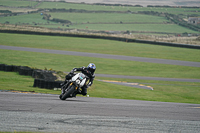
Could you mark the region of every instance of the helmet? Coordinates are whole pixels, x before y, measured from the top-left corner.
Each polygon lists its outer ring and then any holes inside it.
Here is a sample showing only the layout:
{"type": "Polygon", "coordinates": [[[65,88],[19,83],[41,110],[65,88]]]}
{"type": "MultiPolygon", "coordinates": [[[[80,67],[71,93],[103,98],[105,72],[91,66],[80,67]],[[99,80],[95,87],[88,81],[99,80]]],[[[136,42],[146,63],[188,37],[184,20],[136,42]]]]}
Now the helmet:
{"type": "Polygon", "coordinates": [[[93,75],[96,69],[96,67],[94,63],[90,63],[87,67],[87,70],[91,72],[93,75]]]}

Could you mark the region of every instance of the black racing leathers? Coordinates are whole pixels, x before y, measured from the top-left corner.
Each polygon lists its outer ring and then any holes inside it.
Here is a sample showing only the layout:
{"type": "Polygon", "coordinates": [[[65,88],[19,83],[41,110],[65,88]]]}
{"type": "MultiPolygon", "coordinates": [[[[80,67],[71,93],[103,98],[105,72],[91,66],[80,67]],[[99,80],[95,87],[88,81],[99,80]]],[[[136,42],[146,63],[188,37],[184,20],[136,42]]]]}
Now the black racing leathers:
{"type": "Polygon", "coordinates": [[[74,72],[79,71],[80,71],[84,74],[89,77],[89,81],[87,85],[85,84],[82,88],[81,86],[82,90],[81,93],[82,95],[86,95],[87,93],[87,88],[93,84],[93,81],[95,77],[95,75],[91,73],[91,72],[86,69],[88,68],[82,67],[80,68],[76,68],[72,69],[72,71],[67,75],[66,76],[66,80],[69,80],[75,75],[74,72]]]}

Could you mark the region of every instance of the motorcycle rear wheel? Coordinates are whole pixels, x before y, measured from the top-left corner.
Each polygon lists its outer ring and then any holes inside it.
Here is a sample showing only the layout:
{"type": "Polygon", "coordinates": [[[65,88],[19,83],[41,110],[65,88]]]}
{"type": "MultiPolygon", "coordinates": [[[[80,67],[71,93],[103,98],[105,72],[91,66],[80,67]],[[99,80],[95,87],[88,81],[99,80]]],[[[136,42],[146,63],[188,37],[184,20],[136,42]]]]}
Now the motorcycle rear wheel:
{"type": "Polygon", "coordinates": [[[75,90],[75,86],[70,86],[70,88],[65,90],[69,90],[67,91],[63,94],[62,94],[59,96],[61,100],[66,100],[66,97],[67,99],[70,95],[71,93],[72,95],[75,90]]]}

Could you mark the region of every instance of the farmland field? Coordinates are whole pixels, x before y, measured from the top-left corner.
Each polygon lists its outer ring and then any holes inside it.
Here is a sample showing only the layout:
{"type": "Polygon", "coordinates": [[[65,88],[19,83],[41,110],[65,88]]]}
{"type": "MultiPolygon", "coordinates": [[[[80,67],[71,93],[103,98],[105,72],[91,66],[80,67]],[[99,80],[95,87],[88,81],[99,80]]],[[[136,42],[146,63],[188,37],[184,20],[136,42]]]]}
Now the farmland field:
{"type": "MultiPolygon", "coordinates": [[[[26,6],[26,9],[31,9],[27,14],[13,15],[8,15],[0,18],[0,23],[5,24],[21,25],[41,27],[50,28],[54,28],[67,30],[78,29],[82,30],[107,31],[118,31],[123,32],[127,31],[140,32],[143,34],[147,32],[150,32],[155,35],[170,34],[174,35],[179,34],[187,33],[194,34],[199,34],[198,27],[194,31],[192,28],[184,27],[183,26],[173,22],[166,17],[166,14],[170,14],[177,15],[182,21],[186,22],[189,16],[199,16],[199,8],[191,8],[157,7],[140,7],[117,5],[119,6],[106,5],[84,4],[77,3],[55,2],[44,2],[22,1],[18,2],[13,0],[2,0],[0,10],[7,10],[11,11],[16,14],[21,9],[22,13],[26,6]],[[45,16],[45,14],[49,15],[50,17],[45,16]],[[30,12],[34,9],[34,12],[30,12]],[[59,20],[53,20],[58,18],[59,20]],[[61,20],[67,20],[67,22],[61,20]],[[70,21],[72,23],[66,23],[70,21]]],[[[27,10],[23,12],[27,12],[27,10]]]]}
{"type": "Polygon", "coordinates": [[[110,31],[108,30],[115,31],[143,31],[154,32],[175,33],[185,33],[183,32],[192,33],[200,33],[196,31],[193,31],[184,27],[174,24],[163,24],[169,22],[168,20],[163,17],[153,16],[134,14],[118,14],[106,13],[108,14],[101,13],[95,14],[89,13],[91,14],[73,13],[51,13],[51,18],[66,19],[67,19],[73,23],[72,25],[67,24],[65,25],[50,21],[49,21],[42,19],[44,17],[39,14],[40,13],[37,13],[33,14],[28,14],[17,16],[10,16],[0,19],[0,23],[10,22],[8,23],[11,24],[26,25],[39,26],[49,28],[53,28],[74,29],[84,29],[91,30],[110,31]]]}
{"type": "MultiPolygon", "coordinates": [[[[119,1],[111,0],[107,1],[103,0],[95,0],[95,3],[99,3],[112,4],[123,4],[138,5],[146,6],[149,5],[163,5],[178,6],[197,6],[200,2],[197,0],[180,0],[182,1],[178,0],[141,0],[137,1],[129,0],[117,0],[119,1]]],[[[66,0],[70,2],[75,2],[79,3],[83,2],[88,3],[94,3],[93,1],[89,0],[66,0]]],[[[53,0],[48,0],[51,1],[55,1],[53,0]]]]}
{"type": "Polygon", "coordinates": [[[77,2],[78,3],[73,3],[55,2],[44,2],[37,7],[37,8],[48,9],[56,8],[57,9],[82,9],[86,10],[99,11],[103,10],[108,11],[125,11],[129,10],[134,12],[137,11],[148,11],[146,10],[154,11],[163,12],[176,13],[174,14],[180,13],[184,11],[196,11],[196,9],[188,8],[169,8],[149,7],[135,7],[119,5],[120,6],[109,6],[101,5],[85,4],[81,4],[77,2]]]}
{"type": "Polygon", "coordinates": [[[13,7],[22,7],[33,6],[37,4],[38,2],[31,1],[27,1],[13,0],[1,0],[0,6],[1,5],[13,7]]]}
{"type": "Polygon", "coordinates": [[[109,30],[113,31],[117,30],[118,31],[128,31],[126,30],[135,31],[140,31],[163,32],[163,31],[167,33],[182,33],[186,32],[191,33],[197,33],[199,32],[194,32],[183,27],[174,25],[167,25],[163,26],[162,24],[122,24],[124,25],[118,24],[103,24],[105,25],[97,24],[90,24],[92,25],[87,24],[83,24],[81,25],[74,25],[69,27],[72,28],[84,29],[101,30],[109,30]]]}
{"type": "Polygon", "coordinates": [[[18,16],[11,16],[5,17],[0,19],[0,23],[5,23],[7,21],[11,24],[17,24],[30,25],[34,25],[35,23],[39,23],[43,24],[47,23],[47,21],[41,18],[43,17],[39,14],[37,13],[34,14],[26,14],[18,16]]]}
{"type": "Polygon", "coordinates": [[[71,21],[73,22],[71,23],[96,23],[98,22],[113,23],[126,22],[145,22],[150,23],[155,22],[159,23],[160,22],[169,22],[168,20],[163,17],[153,16],[148,15],[132,14],[125,14],[107,13],[51,13],[51,16],[52,18],[67,19],[71,21]]]}

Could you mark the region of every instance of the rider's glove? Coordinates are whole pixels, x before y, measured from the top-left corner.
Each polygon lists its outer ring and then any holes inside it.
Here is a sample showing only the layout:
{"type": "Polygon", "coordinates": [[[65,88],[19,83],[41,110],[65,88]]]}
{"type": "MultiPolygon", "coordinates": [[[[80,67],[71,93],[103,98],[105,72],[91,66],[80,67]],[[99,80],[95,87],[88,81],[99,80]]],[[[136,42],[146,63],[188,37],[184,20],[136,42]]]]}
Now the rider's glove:
{"type": "Polygon", "coordinates": [[[70,73],[74,73],[73,69],[72,71],[71,69],[70,73]]]}
{"type": "Polygon", "coordinates": [[[75,68],[71,70],[70,73],[74,73],[77,69],[76,70],[75,68]]]}
{"type": "Polygon", "coordinates": [[[87,86],[88,86],[88,87],[92,85],[92,83],[90,81],[87,86]]]}
{"type": "Polygon", "coordinates": [[[86,69],[83,65],[82,70],[87,70],[87,67],[86,69]]]}

